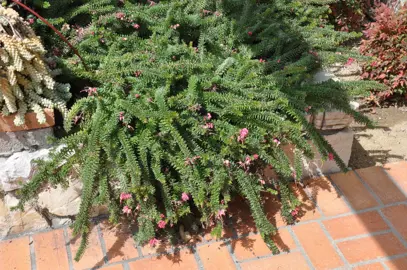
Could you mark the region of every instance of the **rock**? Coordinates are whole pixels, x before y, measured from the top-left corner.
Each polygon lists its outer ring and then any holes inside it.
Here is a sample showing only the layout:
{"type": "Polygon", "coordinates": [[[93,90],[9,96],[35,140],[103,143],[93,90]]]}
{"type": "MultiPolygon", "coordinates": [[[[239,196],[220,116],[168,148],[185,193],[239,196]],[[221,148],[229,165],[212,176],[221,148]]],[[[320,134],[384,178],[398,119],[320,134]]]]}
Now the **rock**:
{"type": "Polygon", "coordinates": [[[38,196],[38,203],[39,207],[48,209],[49,213],[59,216],[72,216],[78,214],[82,191],[82,183],[77,180],[71,180],[69,182],[69,186],[66,190],[60,186],[56,187],[55,189],[51,188],[41,192],[38,196]]]}
{"type": "Polygon", "coordinates": [[[41,148],[49,148],[47,142],[47,138],[53,135],[53,128],[43,128],[45,129],[40,129],[28,131],[6,132],[0,132],[0,157],[9,157],[14,153],[26,150],[31,150],[29,151],[37,150],[41,148]]]}
{"type": "Polygon", "coordinates": [[[32,161],[38,159],[43,159],[47,158],[49,153],[50,149],[41,149],[33,152],[27,151],[18,152],[13,154],[9,157],[0,159],[0,166],[2,169],[0,172],[0,187],[3,191],[8,192],[19,188],[26,182],[30,179],[33,169],[34,165],[32,161]]]}
{"type": "MultiPolygon", "coordinates": [[[[55,188],[50,188],[43,191],[38,195],[38,199],[37,203],[40,208],[48,210],[51,216],[51,218],[54,223],[54,219],[62,219],[67,218],[70,216],[75,216],[79,213],[79,209],[81,201],[82,189],[82,182],[76,179],[71,179],[69,182],[69,186],[65,189],[60,185],[55,188]]],[[[95,217],[101,215],[107,214],[108,210],[106,206],[94,206],[91,212],[91,217],[95,217]]],[[[56,220],[55,222],[61,222],[56,220]]]]}
{"type": "Polygon", "coordinates": [[[18,211],[11,211],[11,207],[16,206],[18,202],[18,200],[13,194],[9,193],[4,196],[5,197],[0,197],[0,239],[8,235],[12,234],[16,234],[24,232],[44,229],[49,227],[46,221],[40,214],[35,211],[33,207],[27,206],[24,212],[18,211]]]}
{"type": "Polygon", "coordinates": [[[336,81],[340,80],[332,73],[328,71],[324,70],[320,71],[315,74],[314,73],[313,82],[317,83],[321,83],[327,81],[331,79],[335,81],[336,81]]]}

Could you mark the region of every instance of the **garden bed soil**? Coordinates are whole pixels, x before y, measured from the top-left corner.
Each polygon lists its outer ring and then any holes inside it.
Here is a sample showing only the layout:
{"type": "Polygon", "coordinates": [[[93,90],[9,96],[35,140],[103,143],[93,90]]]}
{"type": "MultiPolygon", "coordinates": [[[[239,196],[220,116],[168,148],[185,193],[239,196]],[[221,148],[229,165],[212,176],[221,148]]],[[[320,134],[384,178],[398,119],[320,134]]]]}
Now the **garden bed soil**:
{"type": "Polygon", "coordinates": [[[349,166],[353,169],[364,168],[372,166],[376,166],[403,160],[407,160],[407,107],[405,104],[402,106],[391,106],[384,108],[379,108],[369,109],[369,112],[364,113],[376,123],[376,129],[367,129],[358,124],[354,123],[351,126],[355,133],[355,134],[349,166]]]}

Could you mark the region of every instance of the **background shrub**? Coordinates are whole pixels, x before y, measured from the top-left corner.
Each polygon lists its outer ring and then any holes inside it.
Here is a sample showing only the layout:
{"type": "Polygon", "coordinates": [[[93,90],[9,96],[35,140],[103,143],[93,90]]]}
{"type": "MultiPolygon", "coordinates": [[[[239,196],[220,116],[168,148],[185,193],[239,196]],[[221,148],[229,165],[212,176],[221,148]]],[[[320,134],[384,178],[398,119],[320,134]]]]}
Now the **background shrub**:
{"type": "Polygon", "coordinates": [[[407,79],[406,75],[407,61],[407,7],[403,6],[397,13],[391,8],[383,4],[376,9],[375,22],[369,24],[367,30],[364,32],[366,37],[362,42],[360,49],[363,54],[375,58],[371,61],[366,63],[363,67],[364,72],[361,76],[366,79],[375,80],[388,85],[388,90],[378,93],[380,99],[385,99],[395,94],[405,94],[407,87],[407,79]]]}

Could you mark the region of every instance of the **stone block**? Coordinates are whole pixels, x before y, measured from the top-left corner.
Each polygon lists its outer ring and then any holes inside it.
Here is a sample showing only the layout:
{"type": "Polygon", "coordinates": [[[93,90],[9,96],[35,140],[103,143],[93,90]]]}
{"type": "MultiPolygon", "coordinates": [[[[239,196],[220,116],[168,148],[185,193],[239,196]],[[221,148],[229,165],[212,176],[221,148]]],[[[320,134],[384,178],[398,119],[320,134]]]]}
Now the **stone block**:
{"type": "MultiPolygon", "coordinates": [[[[311,141],[309,143],[311,144],[314,151],[314,159],[311,160],[307,159],[303,160],[303,179],[310,178],[317,176],[340,172],[341,170],[338,166],[335,161],[323,161],[319,153],[311,141]]],[[[333,148],[338,154],[345,164],[348,165],[352,149],[353,139],[354,133],[351,129],[347,128],[340,131],[328,133],[322,136],[331,144],[333,148]]],[[[286,145],[281,149],[285,152],[292,164],[294,163],[294,147],[290,145],[286,145]]],[[[276,178],[278,177],[274,171],[271,167],[267,167],[264,172],[265,176],[268,178],[276,178]]]]}
{"type": "Polygon", "coordinates": [[[18,189],[26,182],[30,179],[32,173],[34,168],[33,160],[40,159],[44,159],[48,157],[50,149],[41,149],[34,152],[26,151],[18,152],[13,154],[9,157],[0,159],[0,167],[2,168],[0,172],[0,189],[6,192],[18,189]]]}
{"type": "MultiPolygon", "coordinates": [[[[346,165],[348,165],[350,159],[352,148],[354,133],[351,129],[347,128],[340,131],[333,133],[324,135],[324,138],[331,144],[333,148],[346,165]]],[[[320,155],[317,151],[315,147],[313,147],[315,150],[315,155],[313,160],[308,160],[304,161],[304,178],[316,176],[323,174],[325,175],[328,174],[340,172],[341,170],[338,166],[335,161],[323,161],[320,155]]]]}
{"type": "Polygon", "coordinates": [[[46,220],[30,206],[28,204],[24,212],[18,211],[11,211],[11,207],[17,206],[18,200],[13,194],[9,193],[4,196],[0,198],[0,239],[8,235],[21,233],[23,232],[39,230],[44,229],[48,227],[46,220]]]}
{"type": "Polygon", "coordinates": [[[42,128],[44,129],[39,129],[27,131],[7,132],[0,132],[0,157],[9,157],[14,153],[26,150],[32,151],[37,150],[41,148],[49,148],[47,142],[47,138],[53,136],[53,128],[42,128]]]}

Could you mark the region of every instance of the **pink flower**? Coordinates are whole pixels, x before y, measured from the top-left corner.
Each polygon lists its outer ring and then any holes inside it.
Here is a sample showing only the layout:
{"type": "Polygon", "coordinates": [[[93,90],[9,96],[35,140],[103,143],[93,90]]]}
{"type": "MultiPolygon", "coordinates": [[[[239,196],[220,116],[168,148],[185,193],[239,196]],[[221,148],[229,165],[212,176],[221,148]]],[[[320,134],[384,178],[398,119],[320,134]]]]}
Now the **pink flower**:
{"type": "Polygon", "coordinates": [[[292,217],[296,217],[297,216],[299,212],[299,208],[297,206],[295,209],[291,211],[291,213],[292,217]]]}
{"type": "Polygon", "coordinates": [[[212,119],[212,115],[209,113],[208,112],[206,116],[204,116],[205,121],[206,120],[211,120],[212,119]]]}
{"type": "Polygon", "coordinates": [[[246,137],[248,136],[249,132],[247,128],[244,128],[240,130],[239,133],[238,139],[237,139],[238,141],[243,143],[246,137]]]}
{"type": "Polygon", "coordinates": [[[141,95],[139,94],[135,94],[135,96],[137,99],[141,97],[141,95]]]}
{"type": "Polygon", "coordinates": [[[207,123],[202,127],[205,129],[213,129],[214,127],[213,123],[207,123]]]}
{"type": "Polygon", "coordinates": [[[150,7],[155,5],[156,3],[153,1],[149,0],[146,2],[148,2],[150,7]]]}
{"type": "Polygon", "coordinates": [[[261,185],[265,185],[266,182],[264,181],[266,180],[260,179],[259,181],[261,185]]]}
{"type": "Polygon", "coordinates": [[[250,36],[254,35],[253,34],[250,30],[247,34],[250,36]]]}
{"type": "Polygon", "coordinates": [[[166,221],[162,220],[160,220],[157,224],[159,228],[164,229],[166,225],[166,221]]]}
{"type": "Polygon", "coordinates": [[[153,238],[149,240],[149,244],[151,247],[155,247],[156,245],[160,243],[160,240],[156,239],[157,238],[153,238]]]}
{"type": "Polygon", "coordinates": [[[165,218],[165,215],[164,214],[160,214],[160,218],[165,218]]]}
{"type": "Polygon", "coordinates": [[[348,66],[352,64],[355,60],[354,58],[349,58],[345,65],[346,66],[348,66]]]}
{"type": "Polygon", "coordinates": [[[207,10],[203,9],[203,13],[206,15],[213,13],[209,10],[207,10]]]}
{"type": "Polygon", "coordinates": [[[190,198],[188,194],[184,192],[183,192],[181,196],[182,201],[184,201],[184,202],[189,200],[190,198]]]}
{"type": "Polygon", "coordinates": [[[122,121],[124,120],[124,112],[120,112],[119,115],[119,120],[122,121]]]}
{"type": "Polygon", "coordinates": [[[127,205],[125,206],[124,206],[122,210],[123,212],[124,213],[128,215],[129,213],[130,215],[132,211],[131,208],[130,209],[127,205]]]}
{"type": "Polygon", "coordinates": [[[218,211],[217,216],[219,219],[223,216],[225,216],[226,210],[224,209],[222,209],[218,211]]]}
{"type": "Polygon", "coordinates": [[[116,18],[119,19],[124,20],[122,19],[126,16],[125,15],[123,12],[118,12],[117,14],[116,12],[116,18]]]}
{"type": "Polygon", "coordinates": [[[224,160],[223,162],[224,166],[229,167],[230,167],[230,161],[228,160],[224,160]]]}
{"type": "Polygon", "coordinates": [[[254,154],[253,156],[253,160],[257,160],[259,157],[259,155],[258,154],[254,154]]]}
{"type": "Polygon", "coordinates": [[[251,157],[247,156],[246,156],[245,160],[245,164],[248,165],[250,164],[252,160],[251,161],[251,157]]]}
{"type": "Polygon", "coordinates": [[[129,199],[133,196],[129,193],[121,193],[120,196],[120,202],[123,202],[121,201],[129,199]]]}
{"type": "Polygon", "coordinates": [[[29,24],[34,24],[35,20],[34,18],[29,18],[28,20],[29,24]]]}
{"type": "Polygon", "coordinates": [[[328,157],[330,161],[334,160],[334,157],[333,153],[330,153],[329,152],[328,157]]]}
{"type": "Polygon", "coordinates": [[[140,77],[142,73],[141,71],[137,71],[135,72],[134,73],[135,78],[136,77],[140,77]]]}
{"type": "Polygon", "coordinates": [[[260,63],[265,63],[267,61],[261,58],[259,60],[260,63]]]}
{"type": "Polygon", "coordinates": [[[92,96],[96,94],[97,94],[97,88],[95,87],[85,87],[85,89],[80,91],[81,92],[87,92],[88,94],[88,96],[92,96]]]}
{"type": "Polygon", "coordinates": [[[281,61],[281,59],[279,59],[278,58],[277,63],[280,63],[281,61]]]}
{"type": "Polygon", "coordinates": [[[213,14],[215,14],[215,16],[218,16],[216,17],[221,16],[221,13],[217,11],[213,14]]]}
{"type": "Polygon", "coordinates": [[[281,143],[276,137],[274,140],[273,138],[273,142],[277,144],[278,147],[281,143]]]}
{"type": "Polygon", "coordinates": [[[138,29],[140,28],[140,25],[138,24],[133,24],[133,26],[132,24],[133,28],[138,29]]]}

